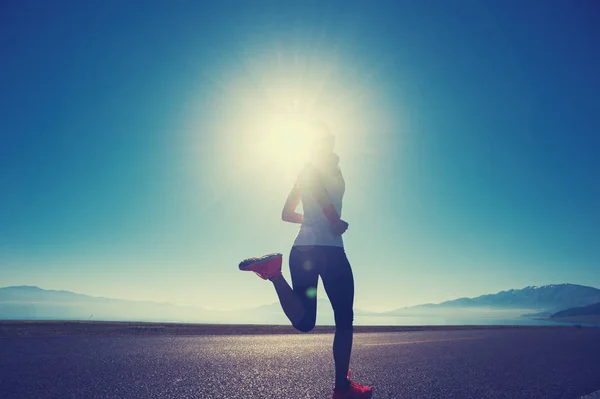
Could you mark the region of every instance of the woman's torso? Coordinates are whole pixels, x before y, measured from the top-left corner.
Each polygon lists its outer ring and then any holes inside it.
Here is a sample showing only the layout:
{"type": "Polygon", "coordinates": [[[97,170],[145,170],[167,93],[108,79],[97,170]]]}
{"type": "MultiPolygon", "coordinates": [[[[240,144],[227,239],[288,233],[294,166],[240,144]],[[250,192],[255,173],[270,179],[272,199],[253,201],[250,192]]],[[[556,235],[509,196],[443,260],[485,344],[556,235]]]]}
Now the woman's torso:
{"type": "Polygon", "coordinates": [[[311,187],[319,183],[327,193],[328,198],[341,217],[343,195],[345,191],[345,183],[342,174],[338,167],[325,169],[309,164],[304,168],[299,177],[297,183],[301,191],[301,198],[304,217],[298,234],[294,242],[294,246],[328,246],[343,247],[343,240],[341,235],[333,235],[330,228],[330,224],[321,207],[314,197],[311,187]]]}

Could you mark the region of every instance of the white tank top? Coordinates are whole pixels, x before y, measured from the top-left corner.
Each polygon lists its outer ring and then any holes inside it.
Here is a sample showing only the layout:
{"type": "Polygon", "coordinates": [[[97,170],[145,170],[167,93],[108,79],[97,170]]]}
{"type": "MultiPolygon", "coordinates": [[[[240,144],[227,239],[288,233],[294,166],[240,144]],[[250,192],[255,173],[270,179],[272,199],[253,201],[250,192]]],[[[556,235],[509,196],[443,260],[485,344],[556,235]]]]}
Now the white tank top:
{"type": "Polygon", "coordinates": [[[315,246],[313,245],[343,247],[343,240],[341,235],[333,235],[330,228],[330,224],[321,207],[316,200],[311,189],[311,184],[320,184],[327,192],[328,198],[340,216],[342,209],[342,201],[345,190],[345,183],[341,172],[338,167],[325,170],[317,167],[312,164],[309,164],[304,167],[299,176],[296,183],[300,187],[301,193],[301,198],[303,209],[303,221],[301,225],[300,230],[294,242],[293,246],[315,246]]]}

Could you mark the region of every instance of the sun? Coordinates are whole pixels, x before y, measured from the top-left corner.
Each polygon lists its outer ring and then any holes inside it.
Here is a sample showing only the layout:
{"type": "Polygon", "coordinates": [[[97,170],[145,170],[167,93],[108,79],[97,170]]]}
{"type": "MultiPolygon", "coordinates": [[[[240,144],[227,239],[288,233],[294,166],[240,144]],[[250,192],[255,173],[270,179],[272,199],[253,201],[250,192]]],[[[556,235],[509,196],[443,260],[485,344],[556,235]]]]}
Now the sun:
{"type": "Polygon", "coordinates": [[[266,159],[290,172],[296,170],[309,160],[310,154],[310,149],[314,134],[314,129],[310,120],[306,117],[300,114],[292,113],[278,113],[273,115],[265,116],[265,129],[258,141],[259,153],[266,159]]]}
{"type": "MultiPolygon", "coordinates": [[[[287,50],[273,43],[273,49],[263,43],[250,42],[245,53],[239,55],[239,61],[223,67],[210,81],[215,91],[189,110],[201,110],[194,115],[191,111],[189,135],[192,156],[189,162],[196,174],[202,173],[209,177],[221,187],[249,187],[282,191],[297,179],[305,164],[311,161],[314,139],[319,133],[319,125],[324,124],[335,139],[335,151],[341,155],[343,170],[364,172],[366,165],[353,162],[353,157],[374,154],[367,138],[386,127],[386,118],[381,116],[380,107],[375,109],[371,106],[379,100],[371,81],[343,73],[351,64],[355,70],[361,65],[360,61],[346,58],[343,53],[335,54],[310,47],[302,47],[291,56],[286,58],[287,50]],[[208,103],[209,108],[201,108],[208,103]]],[[[365,68],[364,77],[371,76],[365,68]]]]}

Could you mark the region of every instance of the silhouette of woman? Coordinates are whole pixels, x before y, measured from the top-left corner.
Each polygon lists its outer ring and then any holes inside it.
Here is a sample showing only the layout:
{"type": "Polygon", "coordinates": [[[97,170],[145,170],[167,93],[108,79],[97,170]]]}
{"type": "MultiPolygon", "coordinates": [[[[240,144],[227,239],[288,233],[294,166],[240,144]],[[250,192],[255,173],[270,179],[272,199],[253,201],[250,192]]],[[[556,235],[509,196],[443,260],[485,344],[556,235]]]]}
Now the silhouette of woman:
{"type": "Polygon", "coordinates": [[[342,235],[348,228],[348,224],[340,218],[345,185],[339,164],[339,157],[334,152],[335,138],[324,125],[319,125],[317,137],[314,143],[311,159],[302,170],[283,207],[281,220],[302,225],[288,256],[293,289],[281,274],[282,255],[278,253],[247,259],[239,264],[240,270],[256,272],[261,278],[272,282],[284,312],[294,327],[303,332],[311,331],[315,327],[317,304],[317,283],[320,276],[333,309],[336,326],[333,347],[333,355],[335,366],[335,384],[332,399],[371,399],[372,389],[350,380],[349,366],[353,337],[353,314],[354,282],[351,266],[345,253],[342,235]],[[304,214],[297,213],[296,209],[302,201],[304,214]]]}

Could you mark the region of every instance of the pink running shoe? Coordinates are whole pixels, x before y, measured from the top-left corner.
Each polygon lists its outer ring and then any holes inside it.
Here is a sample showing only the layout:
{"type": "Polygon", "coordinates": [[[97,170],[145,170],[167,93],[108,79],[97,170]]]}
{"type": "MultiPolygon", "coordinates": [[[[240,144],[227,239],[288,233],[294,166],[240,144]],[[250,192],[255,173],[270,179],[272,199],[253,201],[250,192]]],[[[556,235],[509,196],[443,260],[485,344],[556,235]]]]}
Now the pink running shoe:
{"type": "Polygon", "coordinates": [[[243,271],[253,271],[260,277],[265,280],[271,280],[274,278],[282,275],[281,269],[282,265],[282,253],[271,253],[264,256],[248,258],[242,261],[239,265],[239,269],[243,271]]]}
{"type": "Polygon", "coordinates": [[[361,385],[355,382],[350,380],[350,371],[348,371],[348,379],[350,384],[348,388],[342,390],[334,389],[332,399],[370,399],[372,396],[372,388],[370,387],[361,385]]]}

